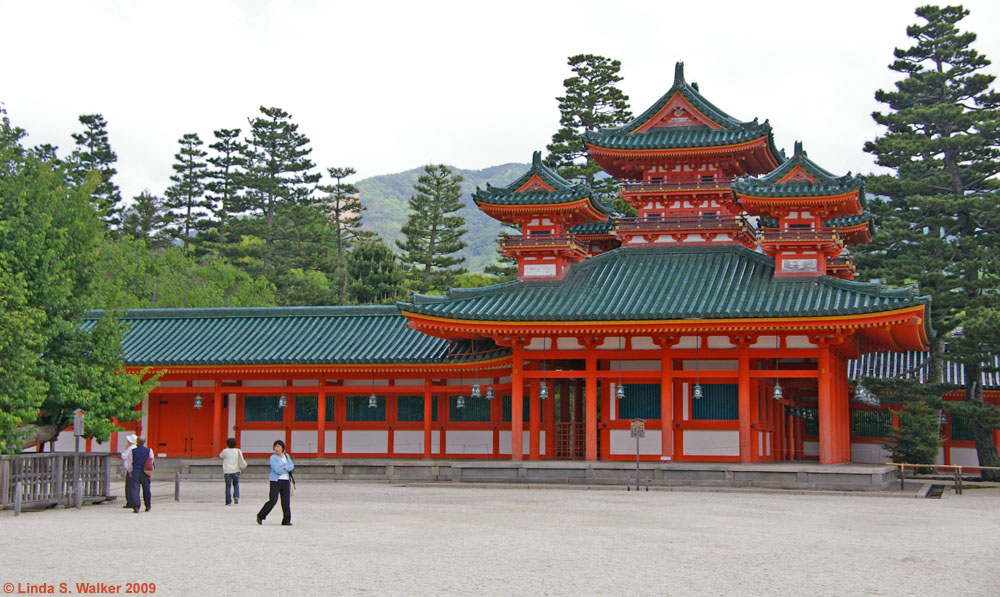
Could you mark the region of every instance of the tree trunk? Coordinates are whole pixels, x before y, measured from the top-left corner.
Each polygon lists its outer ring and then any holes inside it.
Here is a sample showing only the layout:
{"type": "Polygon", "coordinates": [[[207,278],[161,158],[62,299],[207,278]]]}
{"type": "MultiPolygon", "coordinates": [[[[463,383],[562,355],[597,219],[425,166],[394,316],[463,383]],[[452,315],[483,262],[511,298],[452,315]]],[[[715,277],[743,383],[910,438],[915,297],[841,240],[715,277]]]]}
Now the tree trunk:
{"type": "MultiPolygon", "coordinates": [[[[976,449],[979,466],[1000,467],[1000,459],[994,441],[992,428],[984,425],[975,417],[970,417],[970,421],[974,444],[976,449]]],[[[967,402],[983,407],[983,390],[981,380],[981,365],[977,363],[965,364],[965,379],[966,383],[965,398],[967,402]]],[[[981,469],[980,474],[982,481],[1000,481],[1000,470],[981,469]]]]}
{"type": "Polygon", "coordinates": [[[60,430],[54,425],[45,425],[41,426],[29,425],[24,427],[31,434],[24,438],[22,445],[22,450],[28,449],[47,442],[54,442],[58,436],[60,430]]]}

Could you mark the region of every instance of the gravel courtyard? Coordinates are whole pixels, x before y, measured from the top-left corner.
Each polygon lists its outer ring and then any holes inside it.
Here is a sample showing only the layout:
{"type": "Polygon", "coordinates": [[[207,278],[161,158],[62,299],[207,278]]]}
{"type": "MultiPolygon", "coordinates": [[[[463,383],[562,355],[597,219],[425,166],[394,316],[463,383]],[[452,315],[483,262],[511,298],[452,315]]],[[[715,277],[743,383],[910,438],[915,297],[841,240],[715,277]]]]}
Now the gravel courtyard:
{"type": "Polygon", "coordinates": [[[292,503],[294,527],[280,527],[280,505],[260,528],[253,517],[266,497],[267,482],[243,482],[241,504],[225,507],[222,482],[184,482],[181,502],[172,501],[172,484],[155,483],[153,511],[136,515],[116,503],[71,510],[0,514],[0,583],[44,584],[66,583],[73,594],[77,582],[121,584],[128,582],[156,583],[156,595],[322,595],[355,594],[422,595],[718,595],[1000,595],[995,566],[1000,552],[1000,489],[981,489],[939,500],[854,496],[673,491],[627,492],[623,490],[477,486],[413,486],[366,483],[301,483],[292,503]]]}

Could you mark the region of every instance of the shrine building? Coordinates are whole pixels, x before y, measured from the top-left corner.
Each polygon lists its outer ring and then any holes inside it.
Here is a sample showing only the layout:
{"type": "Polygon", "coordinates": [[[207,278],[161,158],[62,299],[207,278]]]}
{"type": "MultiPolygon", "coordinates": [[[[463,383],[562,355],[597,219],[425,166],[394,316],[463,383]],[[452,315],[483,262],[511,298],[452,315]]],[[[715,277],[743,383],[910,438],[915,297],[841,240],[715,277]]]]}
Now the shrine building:
{"type": "Polygon", "coordinates": [[[849,247],[872,239],[862,180],[830,173],[811,160],[798,141],[790,158],[775,148],[769,121],[737,121],[707,100],[677,64],[672,87],[655,103],[626,126],[584,134],[587,150],[607,174],[621,182],[621,197],[637,211],[636,217],[621,216],[584,185],[570,183],[544,164],[536,151],[530,169],[509,186],[478,189],[473,197],[478,209],[521,232],[502,236],[499,249],[518,263],[518,280],[485,288],[451,290],[444,296],[414,295],[394,306],[136,310],[123,316],[130,328],[123,343],[128,371],[162,375],[141,408],[141,428],[160,457],[214,457],[232,435],[248,455],[268,455],[274,439],[283,439],[296,457],[353,457],[622,460],[636,458],[629,421],[643,418],[646,432],[639,445],[642,460],[749,463],[812,459],[824,464],[849,462],[859,454],[884,463],[872,437],[859,437],[865,425],[889,423],[891,411],[853,401],[848,361],[881,353],[917,354],[928,349],[930,300],[909,288],[888,291],[877,282],[857,282],[849,247]]]}

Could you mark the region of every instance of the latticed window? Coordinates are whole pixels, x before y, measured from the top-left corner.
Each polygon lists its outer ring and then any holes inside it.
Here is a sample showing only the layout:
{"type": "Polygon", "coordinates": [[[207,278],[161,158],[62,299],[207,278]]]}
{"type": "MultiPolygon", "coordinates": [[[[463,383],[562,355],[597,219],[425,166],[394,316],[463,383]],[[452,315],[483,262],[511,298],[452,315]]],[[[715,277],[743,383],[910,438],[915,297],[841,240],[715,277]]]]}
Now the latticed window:
{"type": "MultiPolygon", "coordinates": [[[[397,421],[404,422],[422,422],[424,419],[424,396],[399,396],[397,399],[397,421]]],[[[432,400],[432,421],[437,421],[437,411],[438,407],[437,400],[432,400]]]]}
{"type": "Polygon", "coordinates": [[[960,416],[951,416],[951,440],[968,441],[972,441],[973,439],[971,425],[969,418],[960,416]]]}
{"type": "Polygon", "coordinates": [[[819,431],[818,413],[818,409],[805,409],[807,413],[810,413],[805,422],[805,435],[818,435],[819,431]]]}
{"type": "Polygon", "coordinates": [[[283,420],[283,416],[282,409],[279,408],[279,396],[246,396],[244,403],[244,420],[250,422],[279,422],[283,420]]]}
{"type": "Polygon", "coordinates": [[[692,399],[691,419],[696,420],[738,420],[739,416],[738,409],[738,384],[702,384],[703,397],[699,399],[692,399]]]}
{"type": "Polygon", "coordinates": [[[657,419],[661,418],[661,386],[657,384],[623,384],[626,399],[618,401],[618,417],[622,419],[657,419]]]}
{"type": "Polygon", "coordinates": [[[452,395],[449,399],[449,419],[454,422],[486,422],[490,421],[490,402],[484,397],[475,398],[469,397],[465,397],[465,404],[464,408],[457,408],[457,397],[452,395]]]}
{"type": "MultiPolygon", "coordinates": [[[[512,396],[504,396],[502,406],[502,422],[512,422],[512,396]]],[[[529,396],[525,395],[523,397],[523,422],[530,422],[530,405],[529,396]]]]}
{"type": "Polygon", "coordinates": [[[386,421],[386,396],[376,396],[376,402],[377,406],[374,408],[369,407],[369,396],[348,396],[346,399],[346,421],[386,421]]]}
{"type": "Polygon", "coordinates": [[[318,401],[316,396],[296,396],[294,399],[295,422],[314,422],[318,420],[318,401]]]}
{"type": "Polygon", "coordinates": [[[852,410],[852,435],[856,437],[889,437],[892,428],[891,417],[891,413],[886,411],[860,410],[852,410]]]}

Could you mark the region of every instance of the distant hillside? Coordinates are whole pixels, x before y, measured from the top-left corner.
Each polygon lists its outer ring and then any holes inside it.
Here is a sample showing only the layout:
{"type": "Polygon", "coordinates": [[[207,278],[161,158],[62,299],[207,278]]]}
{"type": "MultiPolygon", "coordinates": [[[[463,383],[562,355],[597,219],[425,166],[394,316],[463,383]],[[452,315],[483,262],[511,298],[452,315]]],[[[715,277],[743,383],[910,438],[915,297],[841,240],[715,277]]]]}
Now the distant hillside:
{"type": "MultiPolygon", "coordinates": [[[[498,256],[496,239],[504,226],[479,211],[471,199],[471,193],[477,186],[484,187],[488,183],[498,186],[507,186],[529,168],[529,164],[510,163],[479,170],[451,169],[463,177],[461,214],[466,220],[468,233],[463,237],[468,246],[462,253],[466,260],[466,267],[472,272],[480,272],[498,256]]],[[[408,217],[408,200],[414,192],[413,186],[423,173],[423,166],[399,173],[372,177],[354,183],[361,193],[361,200],[366,209],[363,215],[363,228],[378,233],[398,252],[393,241],[402,238],[401,229],[408,217]]]]}

